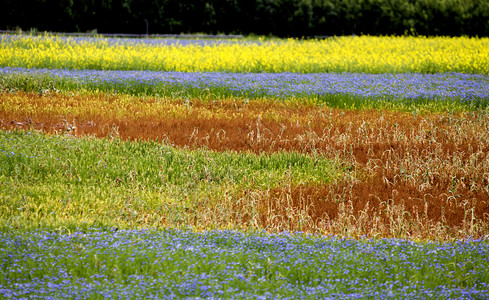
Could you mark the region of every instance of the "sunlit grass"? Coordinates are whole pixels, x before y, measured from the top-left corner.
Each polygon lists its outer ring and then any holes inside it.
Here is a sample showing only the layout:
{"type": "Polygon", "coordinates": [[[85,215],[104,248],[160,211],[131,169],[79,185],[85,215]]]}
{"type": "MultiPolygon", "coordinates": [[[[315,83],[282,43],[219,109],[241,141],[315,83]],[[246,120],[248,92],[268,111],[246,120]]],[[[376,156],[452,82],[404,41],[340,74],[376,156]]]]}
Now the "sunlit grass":
{"type": "MultiPolygon", "coordinates": [[[[73,229],[78,226],[95,225],[128,227],[135,226],[163,227],[198,217],[199,205],[219,206],[222,199],[239,199],[247,191],[266,191],[286,184],[311,184],[331,182],[341,177],[343,172],[339,166],[319,155],[314,157],[296,153],[281,153],[262,155],[201,150],[182,150],[156,142],[124,142],[119,140],[84,138],[77,138],[66,136],[47,136],[32,132],[12,132],[0,131],[0,217],[3,223],[23,227],[45,227],[68,226],[73,229]]],[[[207,221],[193,220],[194,225],[205,228],[207,221]]],[[[227,227],[226,223],[211,222],[213,226],[227,227]]]]}

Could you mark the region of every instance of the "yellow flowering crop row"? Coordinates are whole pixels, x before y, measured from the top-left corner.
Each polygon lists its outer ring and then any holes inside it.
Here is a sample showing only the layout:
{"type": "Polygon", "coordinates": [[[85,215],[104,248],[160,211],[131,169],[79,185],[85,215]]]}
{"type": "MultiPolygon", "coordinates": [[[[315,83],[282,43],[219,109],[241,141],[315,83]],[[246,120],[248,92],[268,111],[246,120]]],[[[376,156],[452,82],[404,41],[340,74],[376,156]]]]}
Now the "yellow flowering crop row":
{"type": "Polygon", "coordinates": [[[283,40],[248,42],[235,41],[212,44],[167,45],[150,43],[122,43],[114,44],[105,39],[79,41],[75,38],[45,37],[35,37],[31,36],[15,37],[3,35],[0,41],[0,66],[34,68],[102,69],[123,70],[149,70],[195,72],[203,71],[208,72],[220,71],[229,72],[352,72],[379,73],[419,72],[424,73],[447,72],[455,72],[489,74],[489,38],[449,37],[374,37],[368,36],[346,37],[338,37],[322,40],[283,40]]]}

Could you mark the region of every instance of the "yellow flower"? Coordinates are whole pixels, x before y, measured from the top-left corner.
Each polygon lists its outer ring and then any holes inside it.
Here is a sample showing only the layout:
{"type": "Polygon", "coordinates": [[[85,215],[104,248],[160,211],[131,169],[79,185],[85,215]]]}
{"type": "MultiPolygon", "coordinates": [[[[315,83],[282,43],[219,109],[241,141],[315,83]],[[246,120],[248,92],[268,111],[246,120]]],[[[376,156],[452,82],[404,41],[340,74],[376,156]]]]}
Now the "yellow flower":
{"type": "Polygon", "coordinates": [[[233,40],[219,44],[161,45],[138,43],[128,43],[110,44],[107,39],[86,40],[81,42],[75,39],[50,36],[12,36],[2,35],[0,45],[0,66],[35,68],[111,69],[128,70],[149,70],[195,72],[201,71],[214,72],[353,72],[375,73],[398,72],[442,72],[489,73],[489,38],[451,37],[374,37],[370,36],[350,37],[335,37],[323,40],[299,40],[293,39],[266,41],[247,41],[233,40]]]}

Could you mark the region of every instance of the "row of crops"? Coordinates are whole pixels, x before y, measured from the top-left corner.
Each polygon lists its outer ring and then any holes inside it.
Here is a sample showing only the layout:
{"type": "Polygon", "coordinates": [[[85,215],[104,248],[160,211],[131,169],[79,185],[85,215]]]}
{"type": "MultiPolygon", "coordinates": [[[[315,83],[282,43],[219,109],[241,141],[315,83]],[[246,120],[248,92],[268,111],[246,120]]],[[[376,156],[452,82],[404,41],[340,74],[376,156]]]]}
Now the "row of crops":
{"type": "Polygon", "coordinates": [[[157,71],[196,72],[280,73],[285,72],[312,73],[337,72],[370,73],[422,73],[455,72],[485,74],[489,73],[489,42],[488,38],[398,37],[333,37],[325,40],[267,39],[262,38],[243,40],[158,40],[70,38],[54,36],[14,36],[2,35],[0,51],[0,66],[59,69],[134,70],[157,71]]]}
{"type": "Polygon", "coordinates": [[[486,38],[344,37],[310,41],[256,38],[213,40],[72,38],[53,36],[2,35],[0,39],[0,272],[0,298],[281,298],[484,298],[489,292],[489,116],[489,46],[486,38]]]}
{"type": "Polygon", "coordinates": [[[218,98],[241,97],[257,99],[262,98],[271,98],[283,101],[305,101],[337,107],[372,107],[393,104],[405,106],[438,103],[439,107],[454,104],[470,107],[486,107],[489,93],[486,76],[479,74],[445,73],[428,74],[410,73],[391,74],[341,73],[258,73],[196,72],[123,71],[111,70],[32,69],[5,67],[1,69],[4,88],[31,91],[43,91],[51,88],[74,91],[81,89],[85,90],[146,96],[204,98],[218,98]]]}

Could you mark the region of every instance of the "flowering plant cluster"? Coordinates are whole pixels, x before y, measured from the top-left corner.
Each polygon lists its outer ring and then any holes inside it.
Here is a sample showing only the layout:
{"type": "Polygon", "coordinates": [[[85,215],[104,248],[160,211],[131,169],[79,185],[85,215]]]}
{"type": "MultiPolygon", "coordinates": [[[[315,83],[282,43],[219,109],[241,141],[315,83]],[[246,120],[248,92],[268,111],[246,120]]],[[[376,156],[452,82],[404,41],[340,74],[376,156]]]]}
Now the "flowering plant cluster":
{"type": "Polygon", "coordinates": [[[355,240],[319,237],[286,233],[271,235],[260,233],[245,233],[233,231],[208,231],[200,233],[182,230],[151,231],[144,230],[89,229],[83,232],[51,231],[5,232],[0,234],[0,265],[3,275],[0,281],[0,293],[1,297],[83,298],[87,297],[128,298],[156,298],[175,299],[185,297],[250,299],[289,299],[327,297],[338,299],[395,297],[400,298],[482,298],[489,293],[488,281],[489,245],[479,240],[468,240],[451,243],[419,243],[396,239],[374,240],[355,240]]]}
{"type": "Polygon", "coordinates": [[[0,66],[32,68],[116,70],[142,70],[188,72],[220,72],[257,73],[262,72],[273,73],[284,72],[307,73],[341,72],[364,73],[422,73],[455,72],[485,74],[489,74],[489,38],[459,38],[439,37],[435,38],[413,37],[373,37],[369,36],[351,37],[339,37],[323,40],[298,40],[294,39],[280,40],[233,40],[225,41],[153,40],[127,40],[66,38],[54,36],[15,36],[1,35],[0,40],[0,66]]]}
{"type": "MultiPolygon", "coordinates": [[[[5,67],[0,69],[0,78],[12,81],[12,77],[42,81],[39,88],[47,88],[54,84],[53,88],[60,90],[76,90],[80,88],[91,91],[115,92],[125,94],[176,97],[188,96],[193,97],[212,96],[217,98],[230,97],[263,98],[286,100],[291,99],[307,99],[332,105],[336,102],[347,101],[363,102],[370,100],[379,100],[412,103],[446,101],[479,106],[486,106],[489,99],[489,77],[485,75],[454,73],[420,74],[416,73],[390,74],[346,73],[237,73],[215,72],[170,72],[148,71],[92,70],[42,69],[30,69],[5,67]]],[[[24,88],[26,80],[22,80],[20,84],[11,83],[10,87],[24,88]]]]}

